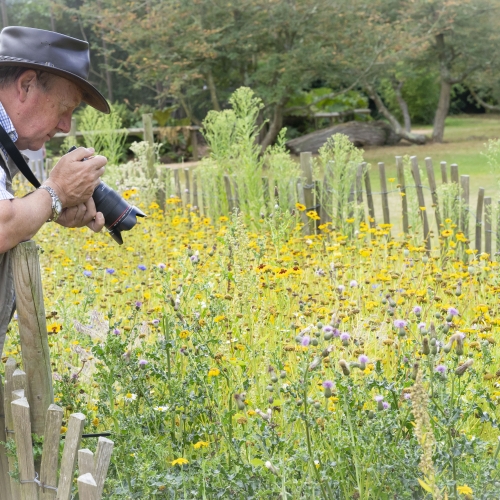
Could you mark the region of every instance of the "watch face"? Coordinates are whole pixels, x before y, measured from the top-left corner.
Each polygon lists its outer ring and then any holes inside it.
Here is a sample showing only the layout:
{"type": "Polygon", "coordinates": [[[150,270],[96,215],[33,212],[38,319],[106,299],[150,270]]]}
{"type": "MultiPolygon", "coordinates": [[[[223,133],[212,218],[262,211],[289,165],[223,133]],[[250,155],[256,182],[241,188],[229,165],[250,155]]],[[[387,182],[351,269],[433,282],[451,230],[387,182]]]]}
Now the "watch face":
{"type": "Polygon", "coordinates": [[[61,200],[56,200],[55,205],[55,207],[54,207],[57,213],[60,214],[62,210],[62,205],[60,201],[61,200]]]}

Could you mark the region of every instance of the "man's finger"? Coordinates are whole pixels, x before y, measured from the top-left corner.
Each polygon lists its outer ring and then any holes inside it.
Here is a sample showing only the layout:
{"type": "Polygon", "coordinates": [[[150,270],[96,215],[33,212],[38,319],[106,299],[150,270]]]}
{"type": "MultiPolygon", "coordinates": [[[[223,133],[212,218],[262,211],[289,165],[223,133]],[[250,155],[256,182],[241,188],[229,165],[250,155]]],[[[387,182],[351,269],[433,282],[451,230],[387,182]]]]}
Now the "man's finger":
{"type": "Polygon", "coordinates": [[[97,212],[94,219],[87,224],[87,228],[88,226],[92,231],[96,232],[100,232],[104,226],[105,224],[105,220],[103,215],[101,212],[97,212]]]}

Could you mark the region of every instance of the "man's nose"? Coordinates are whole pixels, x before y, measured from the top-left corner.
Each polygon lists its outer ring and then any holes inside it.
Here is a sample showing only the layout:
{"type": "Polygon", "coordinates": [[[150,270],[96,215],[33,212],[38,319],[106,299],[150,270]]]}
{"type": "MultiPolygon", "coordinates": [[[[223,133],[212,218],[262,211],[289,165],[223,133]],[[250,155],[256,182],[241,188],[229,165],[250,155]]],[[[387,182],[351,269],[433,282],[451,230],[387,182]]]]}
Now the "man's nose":
{"type": "Polygon", "coordinates": [[[69,133],[71,129],[71,115],[64,115],[60,120],[57,126],[58,130],[59,130],[64,133],[69,133]]]}

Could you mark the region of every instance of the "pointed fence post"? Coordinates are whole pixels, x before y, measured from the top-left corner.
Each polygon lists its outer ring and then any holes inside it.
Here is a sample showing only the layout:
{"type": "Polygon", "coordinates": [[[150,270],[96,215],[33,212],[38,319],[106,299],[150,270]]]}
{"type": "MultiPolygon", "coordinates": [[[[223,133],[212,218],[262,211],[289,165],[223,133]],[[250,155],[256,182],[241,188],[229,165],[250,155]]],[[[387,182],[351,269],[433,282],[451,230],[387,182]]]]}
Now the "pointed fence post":
{"type": "MultiPolygon", "coordinates": [[[[5,500],[13,500],[11,491],[7,451],[4,445],[0,445],[0,489],[3,493],[5,500]]],[[[6,442],[6,413],[4,405],[4,385],[0,376],[0,442],[6,442]]]]}
{"type": "Polygon", "coordinates": [[[481,254],[482,242],[483,215],[484,199],[485,189],[481,187],[479,189],[477,203],[476,217],[475,228],[476,228],[475,235],[475,240],[476,250],[481,254]]]}
{"type": "Polygon", "coordinates": [[[439,208],[439,202],[437,192],[437,187],[435,179],[433,166],[431,157],[426,157],[425,160],[426,167],[428,180],[435,213],[435,217],[437,226],[437,233],[439,236],[441,229],[441,216],[439,208]]]}
{"type": "Polygon", "coordinates": [[[470,189],[470,179],[469,175],[460,175],[461,196],[462,200],[461,221],[460,228],[463,232],[465,237],[469,240],[469,211],[470,189]]]}
{"type": "Polygon", "coordinates": [[[408,206],[408,202],[406,192],[403,158],[400,156],[396,156],[397,179],[401,197],[402,208],[403,230],[406,235],[409,231],[408,206]]]}
{"type": "Polygon", "coordinates": [[[431,247],[428,219],[426,211],[424,194],[423,191],[417,157],[413,155],[410,159],[411,161],[412,173],[414,181],[416,186],[419,208],[420,215],[422,219],[423,225],[423,235],[427,251],[430,251],[431,247]]]}
{"type": "MultiPolygon", "coordinates": [[[[319,216],[319,211],[314,204],[314,191],[315,183],[313,182],[312,167],[312,156],[311,152],[302,152],[300,155],[300,163],[304,179],[304,183],[302,186],[304,197],[304,203],[306,207],[306,212],[308,211],[315,210],[319,216]]],[[[315,234],[316,220],[306,216],[304,220],[305,221],[304,230],[305,234],[315,234]]]]}
{"type": "Polygon", "coordinates": [[[31,432],[30,409],[28,402],[26,398],[22,398],[11,403],[15,436],[16,450],[18,460],[20,488],[22,500],[38,500],[37,484],[35,482],[35,472],[31,432]]]}
{"type": "Polygon", "coordinates": [[[61,425],[64,413],[63,409],[57,405],[53,404],[49,406],[46,418],[44,438],[40,475],[40,482],[50,488],[42,488],[40,495],[40,500],[52,500],[56,499],[56,492],[53,488],[57,488],[57,476],[59,457],[59,445],[60,441],[61,425]]]}
{"type": "Polygon", "coordinates": [[[485,251],[489,256],[489,260],[492,260],[492,197],[484,197],[484,204],[485,238],[485,251]]]}
{"type": "Polygon", "coordinates": [[[57,500],[69,500],[71,496],[71,491],[73,480],[73,476],[75,469],[77,457],[77,453],[81,440],[83,430],[85,423],[85,416],[80,413],[75,413],[70,416],[66,436],[65,444],[61,461],[61,466],[58,489],[57,496],[57,500]]]}
{"type": "Polygon", "coordinates": [[[78,486],[79,500],[98,500],[97,491],[97,485],[91,473],[87,473],[80,476],[77,481],[78,486]]]}
{"type": "MultiPolygon", "coordinates": [[[[17,363],[13,358],[9,358],[6,363],[5,368],[4,406],[5,412],[5,432],[7,441],[11,441],[14,440],[14,430],[11,404],[13,400],[12,394],[13,392],[13,383],[12,378],[17,367],[17,363]]],[[[9,477],[10,483],[10,489],[12,500],[21,500],[20,484],[11,476],[9,477]]],[[[15,468],[15,458],[12,456],[8,456],[8,463],[9,471],[14,472],[15,468]]]]}
{"type": "Polygon", "coordinates": [[[378,162],[380,181],[382,201],[382,207],[384,224],[390,224],[390,217],[388,199],[387,184],[385,168],[385,164],[382,162],[378,162]]]}
{"type": "Polygon", "coordinates": [[[365,187],[366,191],[368,208],[369,218],[369,222],[370,228],[375,228],[376,224],[375,219],[375,212],[372,192],[371,185],[369,170],[365,168],[364,177],[365,187]]]}
{"type": "Polygon", "coordinates": [[[42,285],[37,246],[32,240],[18,244],[12,251],[13,258],[14,286],[15,284],[20,341],[23,364],[27,379],[27,395],[31,416],[31,429],[36,435],[42,436],[44,431],[46,411],[53,401],[53,393],[50,360],[42,285]]]}
{"type": "Polygon", "coordinates": [[[95,478],[97,485],[98,491],[97,489],[98,499],[101,498],[107,473],[111,458],[111,456],[114,445],[113,441],[103,437],[99,437],[97,448],[95,456],[95,478]]]}

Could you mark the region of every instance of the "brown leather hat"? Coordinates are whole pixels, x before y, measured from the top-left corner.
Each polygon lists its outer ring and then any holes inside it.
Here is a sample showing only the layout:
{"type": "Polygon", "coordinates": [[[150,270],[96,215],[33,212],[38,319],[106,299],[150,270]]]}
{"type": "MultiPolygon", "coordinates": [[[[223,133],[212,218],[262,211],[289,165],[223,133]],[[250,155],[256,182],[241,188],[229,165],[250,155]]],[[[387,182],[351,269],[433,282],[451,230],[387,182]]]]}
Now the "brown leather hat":
{"type": "Polygon", "coordinates": [[[92,85],[88,81],[90,62],[89,43],[59,33],[27,27],[11,26],[3,29],[0,33],[0,67],[7,66],[25,67],[40,70],[55,74],[73,82],[82,90],[83,94],[82,100],[99,111],[106,113],[110,112],[109,104],[100,92],[92,85]]]}

